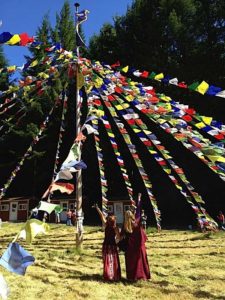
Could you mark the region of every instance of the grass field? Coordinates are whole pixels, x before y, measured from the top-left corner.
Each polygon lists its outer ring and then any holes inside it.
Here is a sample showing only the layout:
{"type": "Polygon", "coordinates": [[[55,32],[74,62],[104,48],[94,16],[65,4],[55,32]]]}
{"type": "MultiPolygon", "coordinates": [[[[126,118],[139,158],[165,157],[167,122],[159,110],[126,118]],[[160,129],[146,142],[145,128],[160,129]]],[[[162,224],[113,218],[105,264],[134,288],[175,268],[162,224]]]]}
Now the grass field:
{"type": "MultiPolygon", "coordinates": [[[[140,299],[175,300],[180,299],[184,300],[199,299],[225,299],[225,232],[203,234],[198,232],[171,230],[163,230],[160,234],[151,229],[148,233],[147,251],[152,275],[151,281],[141,281],[134,283],[127,282],[125,278],[124,257],[121,252],[120,256],[123,279],[120,283],[106,283],[102,281],[101,245],[103,237],[103,233],[99,227],[85,227],[84,246],[82,253],[76,252],[74,240],[74,228],[63,225],[51,225],[51,230],[48,235],[37,236],[33,244],[29,245],[21,241],[20,244],[36,258],[35,264],[28,268],[25,276],[20,276],[9,272],[0,266],[0,271],[4,276],[11,290],[9,300],[32,300],[45,299],[49,300],[62,299],[98,299],[125,300],[140,299]]],[[[2,254],[23,224],[4,224],[0,230],[0,254],[2,254]]]]}

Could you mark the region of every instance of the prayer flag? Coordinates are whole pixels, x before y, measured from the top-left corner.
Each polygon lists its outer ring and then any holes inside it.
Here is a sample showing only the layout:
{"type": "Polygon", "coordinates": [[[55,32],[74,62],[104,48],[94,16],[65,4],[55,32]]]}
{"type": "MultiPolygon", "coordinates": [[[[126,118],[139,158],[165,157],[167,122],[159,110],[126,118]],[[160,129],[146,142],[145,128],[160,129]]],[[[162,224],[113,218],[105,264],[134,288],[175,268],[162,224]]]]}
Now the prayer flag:
{"type": "Polygon", "coordinates": [[[44,201],[40,201],[38,206],[37,209],[40,210],[47,212],[49,214],[50,214],[55,210],[60,210],[61,206],[60,208],[60,205],[55,204],[44,201]]]}
{"type": "Polygon", "coordinates": [[[26,271],[26,268],[30,265],[34,263],[35,259],[30,253],[29,253],[21,246],[17,243],[10,243],[6,251],[5,251],[0,259],[0,265],[1,265],[7,269],[8,271],[16,273],[20,275],[25,275],[26,271]]]}
{"type": "Polygon", "coordinates": [[[5,43],[11,39],[13,35],[11,33],[7,32],[2,32],[4,33],[0,34],[0,44],[5,43]]]}
{"type": "Polygon", "coordinates": [[[35,219],[29,219],[25,224],[23,229],[20,232],[18,236],[18,238],[22,238],[26,240],[27,243],[31,243],[35,236],[41,233],[46,234],[49,229],[50,229],[49,225],[39,220],[35,219]]]}
{"type": "Polygon", "coordinates": [[[2,274],[0,274],[0,298],[1,296],[3,300],[7,300],[7,299],[9,295],[9,288],[2,274]]]}
{"type": "Polygon", "coordinates": [[[77,25],[79,25],[85,21],[86,21],[88,17],[88,13],[90,13],[90,11],[88,10],[83,10],[75,14],[77,18],[77,25]]]}
{"type": "Polygon", "coordinates": [[[76,45],[79,47],[84,47],[86,46],[82,38],[79,33],[79,25],[85,21],[87,20],[88,14],[91,11],[85,10],[82,11],[77,13],[76,14],[77,19],[76,30],[76,45]]]}
{"type": "Polygon", "coordinates": [[[214,118],[210,117],[203,116],[201,117],[203,122],[208,125],[210,125],[213,119],[214,118]]]}
{"type": "Polygon", "coordinates": [[[121,69],[124,73],[127,73],[129,68],[129,66],[127,66],[121,69]]]}
{"type": "Polygon", "coordinates": [[[207,95],[214,96],[218,93],[222,91],[223,90],[219,87],[215,87],[217,86],[210,85],[206,93],[207,95]]]}
{"type": "Polygon", "coordinates": [[[209,87],[209,84],[207,82],[203,81],[202,81],[200,85],[196,88],[196,91],[203,95],[205,94],[209,87]]]}
{"type": "Polygon", "coordinates": [[[53,192],[58,190],[59,191],[62,193],[64,193],[71,194],[74,190],[74,185],[69,183],[64,183],[56,182],[58,183],[54,183],[51,185],[50,186],[48,190],[48,193],[53,192]]]}
{"type": "Polygon", "coordinates": [[[19,43],[20,41],[21,40],[19,35],[17,34],[16,34],[12,36],[11,39],[6,42],[6,44],[10,45],[14,45],[19,43]]]}
{"type": "Polygon", "coordinates": [[[164,74],[162,73],[157,74],[154,78],[155,80],[159,80],[160,81],[164,78],[164,74]]]}
{"type": "Polygon", "coordinates": [[[225,90],[219,92],[215,95],[219,97],[225,98],[225,90]]]}

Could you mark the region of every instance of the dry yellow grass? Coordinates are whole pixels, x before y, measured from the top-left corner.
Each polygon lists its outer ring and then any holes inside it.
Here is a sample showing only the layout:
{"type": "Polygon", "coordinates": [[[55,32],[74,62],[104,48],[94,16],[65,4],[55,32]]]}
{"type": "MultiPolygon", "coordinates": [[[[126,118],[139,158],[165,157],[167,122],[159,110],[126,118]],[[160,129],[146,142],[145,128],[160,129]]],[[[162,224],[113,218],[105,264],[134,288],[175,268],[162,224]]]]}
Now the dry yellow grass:
{"type": "MultiPolygon", "coordinates": [[[[85,234],[84,249],[81,254],[76,251],[74,243],[74,228],[63,225],[51,225],[51,230],[49,234],[44,236],[38,236],[31,245],[21,242],[22,246],[35,256],[36,260],[35,264],[28,268],[25,276],[20,276],[9,272],[0,266],[0,271],[4,276],[10,286],[11,294],[8,300],[32,300],[45,299],[49,300],[68,299],[87,299],[96,300],[107,299],[111,300],[154,299],[160,300],[225,299],[225,251],[224,232],[213,234],[204,234],[188,231],[165,230],[160,233],[152,232],[148,233],[147,249],[152,276],[150,281],[141,281],[134,283],[127,282],[125,278],[124,258],[122,252],[120,257],[124,279],[118,283],[106,283],[102,281],[101,245],[104,233],[97,227],[85,227],[85,234]]],[[[19,230],[22,224],[4,224],[0,231],[0,254],[4,252],[8,245],[19,230]]]]}

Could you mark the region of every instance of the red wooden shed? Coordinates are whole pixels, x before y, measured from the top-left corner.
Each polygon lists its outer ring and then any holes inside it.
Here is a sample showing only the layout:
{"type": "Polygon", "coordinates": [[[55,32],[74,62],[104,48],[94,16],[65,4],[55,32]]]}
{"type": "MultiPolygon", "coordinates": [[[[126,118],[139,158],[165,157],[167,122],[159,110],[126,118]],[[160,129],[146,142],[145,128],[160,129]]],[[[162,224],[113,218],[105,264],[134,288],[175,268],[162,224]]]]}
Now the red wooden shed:
{"type": "Polygon", "coordinates": [[[29,200],[28,198],[20,197],[13,197],[15,198],[11,198],[0,200],[0,219],[2,219],[2,221],[26,221],[28,217],[29,213],[29,200]]]}

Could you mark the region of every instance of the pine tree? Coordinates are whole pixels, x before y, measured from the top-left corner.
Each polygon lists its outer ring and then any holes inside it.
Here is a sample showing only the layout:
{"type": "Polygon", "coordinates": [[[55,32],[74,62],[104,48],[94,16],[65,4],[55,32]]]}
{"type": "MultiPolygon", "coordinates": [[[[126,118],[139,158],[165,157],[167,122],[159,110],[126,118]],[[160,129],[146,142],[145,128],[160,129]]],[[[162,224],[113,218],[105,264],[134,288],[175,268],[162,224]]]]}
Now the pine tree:
{"type": "MultiPolygon", "coordinates": [[[[5,72],[3,72],[0,77],[0,90],[6,90],[8,86],[8,74],[5,72]]],[[[2,46],[0,46],[0,69],[6,67],[8,63],[6,58],[5,57],[2,46]]]]}
{"type": "Polygon", "coordinates": [[[75,48],[75,29],[74,18],[72,14],[70,6],[69,1],[65,1],[64,5],[63,6],[59,15],[56,15],[56,26],[55,28],[52,32],[52,37],[55,42],[60,42],[63,48],[64,49],[68,51],[73,51],[75,48]]]}
{"type": "Polygon", "coordinates": [[[96,60],[100,59],[109,63],[113,63],[115,59],[116,53],[116,32],[114,27],[110,24],[106,23],[107,24],[104,24],[101,30],[99,36],[95,35],[91,38],[89,46],[89,50],[91,54],[96,60]]]}

